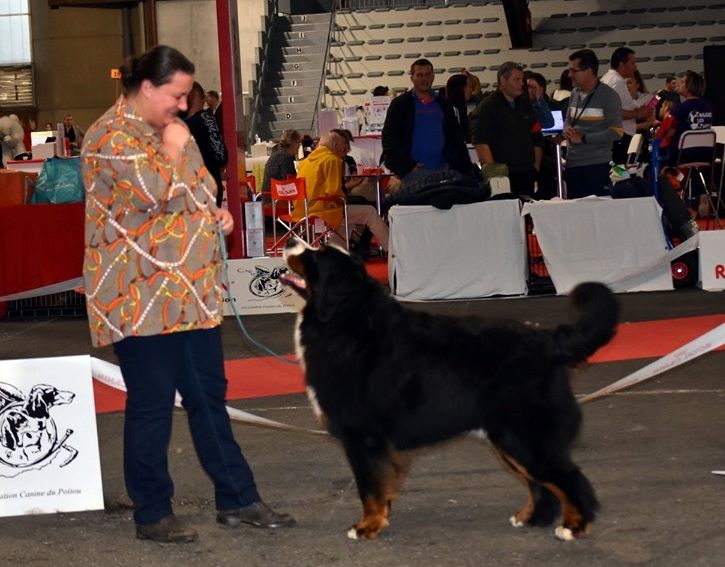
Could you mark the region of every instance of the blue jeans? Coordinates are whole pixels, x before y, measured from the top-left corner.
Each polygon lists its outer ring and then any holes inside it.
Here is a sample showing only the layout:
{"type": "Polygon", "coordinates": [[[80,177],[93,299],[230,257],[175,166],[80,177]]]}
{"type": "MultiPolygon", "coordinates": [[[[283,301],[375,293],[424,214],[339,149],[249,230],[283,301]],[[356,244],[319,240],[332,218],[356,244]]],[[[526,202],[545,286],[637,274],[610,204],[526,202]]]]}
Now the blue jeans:
{"type": "Polygon", "coordinates": [[[401,179],[401,187],[407,187],[432,174],[448,169],[447,165],[440,169],[434,169],[420,168],[412,170],[401,179]]]}
{"type": "Polygon", "coordinates": [[[602,196],[606,196],[610,194],[610,177],[609,179],[610,165],[607,163],[575,167],[566,167],[565,176],[567,191],[567,199],[574,199],[584,197],[591,195],[602,196]]]}
{"type": "Polygon", "coordinates": [[[114,345],[128,393],[125,412],[124,441],[124,473],[128,493],[135,506],[134,519],[137,524],[153,523],[172,513],[173,482],[169,474],[167,455],[171,436],[175,391],[181,394],[195,448],[202,466],[214,483],[217,510],[237,508],[260,501],[251,469],[234,438],[225,405],[227,383],[224,373],[220,329],[207,329],[144,337],[129,337],[114,345]]]}

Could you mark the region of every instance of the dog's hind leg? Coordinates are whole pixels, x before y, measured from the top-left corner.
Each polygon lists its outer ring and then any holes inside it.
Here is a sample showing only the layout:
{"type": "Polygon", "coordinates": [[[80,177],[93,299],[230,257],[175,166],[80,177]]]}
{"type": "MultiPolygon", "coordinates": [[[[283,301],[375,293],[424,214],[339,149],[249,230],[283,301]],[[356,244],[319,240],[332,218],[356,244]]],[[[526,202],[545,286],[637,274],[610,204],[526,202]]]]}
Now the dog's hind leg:
{"type": "Polygon", "coordinates": [[[528,502],[510,518],[511,525],[515,527],[522,527],[526,525],[539,526],[548,526],[554,521],[559,512],[559,501],[553,494],[533,478],[528,472],[526,468],[496,445],[492,443],[491,448],[503,466],[524,484],[528,493],[528,502]]]}
{"type": "Polygon", "coordinates": [[[563,519],[562,526],[556,527],[555,536],[563,540],[572,540],[583,535],[587,535],[590,531],[590,523],[595,519],[598,503],[594,491],[588,480],[574,464],[566,470],[555,470],[546,481],[542,479],[543,484],[558,498],[562,505],[563,519]]]}
{"type": "Polygon", "coordinates": [[[363,515],[362,520],[348,530],[347,534],[350,539],[374,539],[378,537],[381,531],[389,525],[388,519],[390,511],[388,501],[395,485],[394,468],[390,460],[390,454],[385,440],[377,436],[366,434],[357,433],[344,435],[342,439],[348,460],[353,471],[363,508],[363,515]]]}

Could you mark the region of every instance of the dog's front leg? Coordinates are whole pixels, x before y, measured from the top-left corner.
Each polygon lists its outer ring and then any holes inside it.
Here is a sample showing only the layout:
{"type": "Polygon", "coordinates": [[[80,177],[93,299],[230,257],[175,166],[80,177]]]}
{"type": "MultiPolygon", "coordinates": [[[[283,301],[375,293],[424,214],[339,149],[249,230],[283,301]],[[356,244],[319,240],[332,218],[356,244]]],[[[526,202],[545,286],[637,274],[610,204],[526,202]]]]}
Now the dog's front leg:
{"type": "Polygon", "coordinates": [[[411,467],[412,462],[409,455],[399,452],[391,447],[388,451],[388,457],[391,467],[391,474],[385,476],[389,479],[386,488],[386,492],[385,499],[389,508],[389,514],[393,503],[397,500],[398,492],[404,481],[411,467]]]}
{"type": "Polygon", "coordinates": [[[370,495],[363,500],[363,519],[348,530],[347,534],[350,539],[376,539],[380,534],[389,524],[389,508],[385,500],[377,496],[370,495]]]}
{"type": "Polygon", "coordinates": [[[385,441],[382,437],[366,434],[351,434],[344,437],[343,441],[347,457],[353,471],[363,508],[363,515],[362,520],[348,530],[347,534],[350,539],[375,539],[389,524],[389,507],[388,503],[390,476],[392,470],[387,451],[385,441]]]}

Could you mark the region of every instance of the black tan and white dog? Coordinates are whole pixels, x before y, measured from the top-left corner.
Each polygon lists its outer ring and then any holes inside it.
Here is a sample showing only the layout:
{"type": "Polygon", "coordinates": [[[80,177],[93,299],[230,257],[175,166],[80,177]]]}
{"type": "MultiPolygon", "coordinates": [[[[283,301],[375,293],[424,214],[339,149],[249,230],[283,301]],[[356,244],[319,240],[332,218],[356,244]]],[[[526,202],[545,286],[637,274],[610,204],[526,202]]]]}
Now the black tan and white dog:
{"type": "Polygon", "coordinates": [[[288,241],[284,256],[290,271],[282,280],[306,300],[298,321],[297,346],[313,408],[328,431],[341,442],[355,477],[364,517],[347,532],[351,539],[374,539],[389,525],[390,508],[410,467],[410,457],[405,451],[439,442],[467,432],[483,431],[504,467],[522,480],[528,490],[529,502],[509,519],[514,526],[550,526],[561,511],[564,520],[554,534],[566,541],[588,533],[598,507],[595,491],[569,455],[580,426],[581,414],[570,387],[569,369],[584,361],[614,335],[618,317],[618,304],[608,287],[597,283],[580,284],[570,296],[579,313],[577,322],[547,330],[511,321],[489,322],[480,319],[445,317],[407,309],[386,294],[381,285],[367,275],[362,262],[331,245],[313,249],[298,241],[288,241]]]}

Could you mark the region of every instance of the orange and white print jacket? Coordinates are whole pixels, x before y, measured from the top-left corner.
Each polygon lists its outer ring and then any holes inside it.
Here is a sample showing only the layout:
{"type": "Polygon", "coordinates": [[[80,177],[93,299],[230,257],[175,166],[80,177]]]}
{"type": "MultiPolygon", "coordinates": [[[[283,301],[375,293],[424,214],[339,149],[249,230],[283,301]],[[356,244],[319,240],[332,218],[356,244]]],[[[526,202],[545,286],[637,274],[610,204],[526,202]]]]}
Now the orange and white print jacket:
{"type": "Polygon", "coordinates": [[[222,320],[220,276],[221,262],[214,217],[216,184],[204,165],[196,142],[191,138],[183,151],[179,165],[175,167],[161,150],[161,136],[133,110],[123,95],[113,107],[94,123],[86,134],[81,155],[82,174],[86,191],[85,208],[85,251],[83,271],[91,337],[94,346],[104,346],[130,336],[144,336],[216,327],[222,320]]]}

